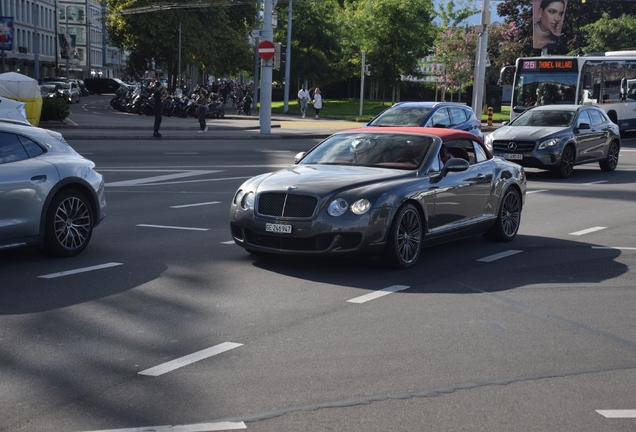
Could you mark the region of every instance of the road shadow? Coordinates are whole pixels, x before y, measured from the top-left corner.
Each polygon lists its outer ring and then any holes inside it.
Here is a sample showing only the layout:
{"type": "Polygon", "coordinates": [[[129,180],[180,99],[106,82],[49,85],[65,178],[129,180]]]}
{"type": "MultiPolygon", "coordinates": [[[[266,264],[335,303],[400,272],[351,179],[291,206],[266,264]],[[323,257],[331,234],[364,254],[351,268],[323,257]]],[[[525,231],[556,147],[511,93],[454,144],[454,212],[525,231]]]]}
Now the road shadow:
{"type": "Polygon", "coordinates": [[[307,257],[293,257],[274,255],[260,255],[244,258],[252,261],[254,266],[266,271],[313,282],[369,289],[379,289],[398,284],[404,284],[413,287],[408,293],[429,293],[472,294],[483,291],[502,291],[532,284],[596,284],[629,272],[628,266],[616,260],[621,256],[621,251],[614,249],[593,249],[596,245],[584,242],[542,237],[518,235],[512,243],[489,243],[480,236],[474,236],[453,242],[425,248],[416,265],[409,269],[399,270],[389,269],[381,258],[307,257]],[[510,250],[519,250],[523,252],[492,262],[483,262],[477,260],[510,250]],[[458,283],[448,283],[449,279],[458,283]]]}

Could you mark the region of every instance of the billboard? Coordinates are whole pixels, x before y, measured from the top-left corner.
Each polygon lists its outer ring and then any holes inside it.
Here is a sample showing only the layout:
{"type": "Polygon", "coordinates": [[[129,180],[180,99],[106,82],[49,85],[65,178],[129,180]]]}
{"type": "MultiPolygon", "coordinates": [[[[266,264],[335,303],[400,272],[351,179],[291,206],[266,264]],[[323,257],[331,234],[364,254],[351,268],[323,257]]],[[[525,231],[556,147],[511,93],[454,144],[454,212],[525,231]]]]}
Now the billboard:
{"type": "Polygon", "coordinates": [[[557,48],[566,11],[567,0],[533,0],[533,48],[537,49],[550,48],[557,48]]]}
{"type": "Polygon", "coordinates": [[[13,17],[6,17],[0,16],[0,50],[10,51],[14,48],[12,46],[13,38],[13,17]]]}
{"type": "Polygon", "coordinates": [[[60,47],[60,58],[65,59],[75,59],[77,55],[77,52],[75,48],[76,36],[67,34],[58,34],[58,36],[60,47]]]}

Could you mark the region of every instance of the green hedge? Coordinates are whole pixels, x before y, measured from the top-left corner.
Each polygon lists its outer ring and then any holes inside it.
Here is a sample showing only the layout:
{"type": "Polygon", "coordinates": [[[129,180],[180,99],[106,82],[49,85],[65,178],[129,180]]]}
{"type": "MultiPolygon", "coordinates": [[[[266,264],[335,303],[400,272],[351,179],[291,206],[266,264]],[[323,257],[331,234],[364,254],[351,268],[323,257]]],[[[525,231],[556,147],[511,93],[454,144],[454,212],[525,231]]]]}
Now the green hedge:
{"type": "Polygon", "coordinates": [[[67,102],[60,98],[43,98],[42,113],[41,111],[40,121],[63,121],[70,114],[70,110],[67,102]]]}

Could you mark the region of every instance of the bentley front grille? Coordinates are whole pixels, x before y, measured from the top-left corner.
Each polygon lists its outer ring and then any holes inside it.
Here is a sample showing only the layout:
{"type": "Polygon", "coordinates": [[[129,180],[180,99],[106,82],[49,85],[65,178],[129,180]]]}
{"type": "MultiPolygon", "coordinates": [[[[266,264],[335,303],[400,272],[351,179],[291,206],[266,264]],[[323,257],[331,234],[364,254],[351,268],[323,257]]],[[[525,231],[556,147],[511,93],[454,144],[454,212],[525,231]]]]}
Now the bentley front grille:
{"type": "Polygon", "coordinates": [[[318,199],[312,196],[283,193],[264,193],[259,196],[258,201],[257,213],[260,215],[278,217],[301,218],[308,218],[312,217],[316,209],[318,199]]]}

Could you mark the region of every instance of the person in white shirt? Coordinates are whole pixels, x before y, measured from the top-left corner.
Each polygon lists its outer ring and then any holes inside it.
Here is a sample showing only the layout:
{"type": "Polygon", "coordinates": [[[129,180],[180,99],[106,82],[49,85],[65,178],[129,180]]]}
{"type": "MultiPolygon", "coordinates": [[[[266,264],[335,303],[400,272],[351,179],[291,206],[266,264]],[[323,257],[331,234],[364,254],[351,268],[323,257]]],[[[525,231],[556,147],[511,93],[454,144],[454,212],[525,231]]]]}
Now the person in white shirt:
{"type": "Polygon", "coordinates": [[[309,93],[306,89],[306,87],[304,83],[298,93],[298,97],[300,105],[302,116],[302,118],[305,118],[305,116],[309,99],[309,93]]]}
{"type": "Polygon", "coordinates": [[[319,117],[319,112],[323,105],[323,98],[319,88],[317,86],[314,91],[314,93],[312,101],[313,106],[315,110],[316,118],[317,120],[319,117]]]}

